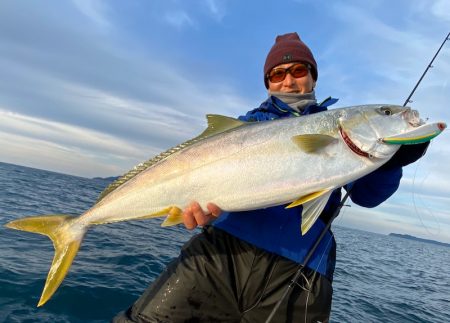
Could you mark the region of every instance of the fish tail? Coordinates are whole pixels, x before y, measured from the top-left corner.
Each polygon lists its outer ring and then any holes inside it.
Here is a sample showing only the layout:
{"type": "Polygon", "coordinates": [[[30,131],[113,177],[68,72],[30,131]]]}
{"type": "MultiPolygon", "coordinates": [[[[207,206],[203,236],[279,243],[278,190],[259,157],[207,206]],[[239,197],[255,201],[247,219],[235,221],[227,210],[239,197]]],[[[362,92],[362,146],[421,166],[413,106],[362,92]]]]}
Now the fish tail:
{"type": "Polygon", "coordinates": [[[86,227],[81,225],[75,224],[75,217],[67,215],[44,215],[15,220],[4,225],[9,228],[23,231],[32,232],[48,236],[53,242],[55,253],[46,281],[41,297],[37,306],[42,306],[48,301],[58,288],[65,277],[77,253],[84,235],[86,231],[86,227]]]}

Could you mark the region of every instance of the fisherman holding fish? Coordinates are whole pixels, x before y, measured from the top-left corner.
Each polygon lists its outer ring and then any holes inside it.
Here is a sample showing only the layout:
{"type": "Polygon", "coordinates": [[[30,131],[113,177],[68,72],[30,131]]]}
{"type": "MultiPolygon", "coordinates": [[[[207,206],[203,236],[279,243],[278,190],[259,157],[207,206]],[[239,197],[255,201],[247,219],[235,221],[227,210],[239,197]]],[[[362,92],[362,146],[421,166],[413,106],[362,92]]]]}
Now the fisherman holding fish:
{"type": "MultiPolygon", "coordinates": [[[[129,309],[114,318],[114,322],[264,322],[283,293],[301,264],[339,205],[341,198],[341,187],[326,194],[326,205],[317,220],[304,235],[299,232],[302,215],[302,206],[289,208],[284,205],[249,211],[235,212],[222,212],[219,205],[209,203],[204,211],[195,200],[183,211],[183,222],[189,230],[203,225],[203,231],[191,239],[182,249],[180,256],[169,264],[167,268],[161,275],[129,309]]],[[[264,67],[264,83],[268,91],[268,100],[238,119],[248,122],[260,122],[282,118],[299,117],[324,111],[338,100],[329,98],[320,103],[316,101],[314,89],[318,78],[317,64],[311,51],[295,32],[278,36],[267,56],[264,67]]],[[[330,229],[321,241],[304,270],[300,279],[273,317],[273,322],[329,322],[332,298],[332,283],[336,257],[336,243],[330,229]]],[[[427,143],[403,147],[385,164],[371,173],[345,186],[345,190],[350,190],[350,197],[355,204],[365,207],[375,207],[390,197],[398,188],[402,174],[402,167],[419,159],[426,151],[427,143]]],[[[260,172],[272,172],[271,164],[260,172]]]]}
{"type": "Polygon", "coordinates": [[[337,100],[329,98],[320,103],[316,102],[314,90],[318,77],[317,64],[311,52],[295,32],[278,36],[267,56],[264,68],[264,82],[270,97],[258,107],[238,119],[217,115],[207,115],[208,127],[200,135],[166,151],[135,167],[112,183],[102,192],[94,205],[78,216],[63,214],[48,214],[15,219],[5,224],[7,228],[45,235],[52,240],[55,252],[38,305],[43,306],[54,294],[65,278],[90,226],[124,221],[166,217],[161,226],[169,226],[184,223],[189,230],[202,225],[204,230],[183,246],[180,254],[145,292],[131,308],[113,318],[117,322],[297,322],[328,322],[330,314],[336,246],[330,226],[341,206],[341,188],[345,190],[355,204],[365,207],[375,207],[391,196],[398,188],[402,174],[402,168],[423,156],[429,142],[446,128],[445,122],[428,123],[420,118],[418,111],[399,105],[374,104],[327,110],[337,100]]]}

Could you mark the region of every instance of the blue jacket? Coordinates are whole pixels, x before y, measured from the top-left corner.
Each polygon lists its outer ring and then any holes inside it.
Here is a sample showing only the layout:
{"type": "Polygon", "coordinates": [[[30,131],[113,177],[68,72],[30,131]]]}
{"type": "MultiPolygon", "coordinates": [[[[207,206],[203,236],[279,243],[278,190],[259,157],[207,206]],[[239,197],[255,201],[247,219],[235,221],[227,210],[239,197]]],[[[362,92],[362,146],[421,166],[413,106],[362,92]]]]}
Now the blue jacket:
{"type": "MultiPolygon", "coordinates": [[[[229,233],[262,249],[282,256],[301,264],[304,264],[305,257],[318,238],[326,224],[340,203],[341,197],[341,189],[335,189],[320,217],[304,237],[300,233],[302,207],[286,209],[284,205],[257,210],[242,212],[224,213],[212,225],[229,233]]],[[[402,167],[389,167],[379,169],[350,184],[352,188],[349,196],[355,204],[366,207],[375,207],[391,196],[398,188],[402,174],[402,167]]],[[[307,107],[302,113],[298,113],[276,97],[271,96],[258,108],[248,112],[245,116],[238,117],[244,121],[263,121],[309,114],[325,111],[329,105],[333,104],[338,100],[329,98],[320,104],[307,107]]],[[[336,245],[332,232],[328,231],[324,237],[307,265],[311,269],[316,271],[332,280],[335,266],[336,245]]]]}

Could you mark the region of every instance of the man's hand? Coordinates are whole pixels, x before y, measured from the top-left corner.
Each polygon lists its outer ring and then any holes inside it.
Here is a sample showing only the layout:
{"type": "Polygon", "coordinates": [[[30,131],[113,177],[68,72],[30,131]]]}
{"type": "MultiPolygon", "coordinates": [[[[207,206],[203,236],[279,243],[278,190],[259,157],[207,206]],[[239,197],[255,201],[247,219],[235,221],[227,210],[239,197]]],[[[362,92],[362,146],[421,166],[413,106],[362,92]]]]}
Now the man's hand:
{"type": "Polygon", "coordinates": [[[430,143],[431,142],[424,142],[426,143],[407,145],[402,145],[400,148],[387,163],[380,167],[380,169],[389,169],[407,166],[408,165],[416,161],[426,154],[425,153],[430,143]]]}
{"type": "Polygon", "coordinates": [[[188,205],[183,212],[183,216],[184,224],[187,229],[192,230],[199,226],[203,226],[207,224],[212,220],[218,217],[223,211],[216,205],[212,203],[208,203],[207,206],[209,213],[205,213],[200,206],[198,202],[195,201],[188,205]]]}

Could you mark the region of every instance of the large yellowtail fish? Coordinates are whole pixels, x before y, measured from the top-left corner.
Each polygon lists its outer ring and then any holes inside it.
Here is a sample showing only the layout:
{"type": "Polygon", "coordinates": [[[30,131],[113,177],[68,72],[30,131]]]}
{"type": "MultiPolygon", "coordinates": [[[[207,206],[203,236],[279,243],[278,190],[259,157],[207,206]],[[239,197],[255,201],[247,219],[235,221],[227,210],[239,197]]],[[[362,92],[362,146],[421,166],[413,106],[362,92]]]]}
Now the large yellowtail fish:
{"type": "Polygon", "coordinates": [[[182,210],[192,201],[196,199],[205,210],[207,202],[213,202],[225,211],[237,211],[257,209],[286,204],[290,207],[303,204],[302,224],[298,234],[306,234],[321,213],[332,191],[373,171],[389,160],[402,144],[413,144],[428,141],[437,135],[447,126],[443,123],[426,124],[420,119],[417,112],[405,107],[386,105],[371,105],[337,109],[307,116],[263,122],[249,123],[218,115],[208,115],[208,128],[200,135],[136,167],[112,184],[102,193],[94,206],[78,217],[66,215],[48,215],[32,217],[11,221],[5,225],[10,228],[47,235],[53,242],[55,254],[38,306],[45,304],[57,289],[66,275],[78,250],[87,229],[92,225],[167,216],[162,225],[167,226],[182,223],[182,210]]]}

